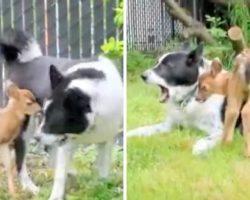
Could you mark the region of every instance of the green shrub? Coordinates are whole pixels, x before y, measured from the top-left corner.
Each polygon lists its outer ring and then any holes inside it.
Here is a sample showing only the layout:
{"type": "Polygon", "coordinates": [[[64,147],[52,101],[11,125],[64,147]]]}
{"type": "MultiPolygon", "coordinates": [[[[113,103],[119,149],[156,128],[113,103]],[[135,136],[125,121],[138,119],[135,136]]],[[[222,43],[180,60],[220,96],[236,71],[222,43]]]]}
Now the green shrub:
{"type": "Polygon", "coordinates": [[[155,60],[156,60],[152,54],[148,54],[137,51],[129,51],[127,55],[127,69],[128,73],[132,74],[137,72],[139,71],[143,71],[143,70],[153,66],[156,62],[155,60]]]}
{"type": "Polygon", "coordinates": [[[102,45],[101,48],[104,54],[110,58],[114,59],[118,58],[122,58],[123,54],[123,41],[117,40],[116,38],[112,37],[110,38],[109,39],[109,40],[102,45]]]}
{"type": "Polygon", "coordinates": [[[225,27],[226,23],[226,20],[223,20],[221,17],[213,16],[206,15],[206,20],[209,25],[208,31],[211,35],[216,41],[216,43],[214,44],[206,45],[205,48],[205,56],[208,58],[212,59],[216,57],[219,57],[227,70],[232,68],[232,62],[234,54],[231,43],[230,42],[227,36],[227,32],[221,27],[225,27]]]}
{"type": "MultiPolygon", "coordinates": [[[[115,60],[117,59],[121,59],[123,56],[123,40],[118,39],[120,38],[110,37],[101,47],[101,49],[106,56],[110,58],[115,60]]],[[[116,8],[114,8],[115,12],[114,23],[118,29],[120,34],[124,33],[123,32],[122,30],[123,26],[123,17],[124,13],[123,4],[123,0],[119,0],[119,6],[116,8]]],[[[104,4],[107,3],[108,0],[104,0],[103,2],[104,4]]]]}

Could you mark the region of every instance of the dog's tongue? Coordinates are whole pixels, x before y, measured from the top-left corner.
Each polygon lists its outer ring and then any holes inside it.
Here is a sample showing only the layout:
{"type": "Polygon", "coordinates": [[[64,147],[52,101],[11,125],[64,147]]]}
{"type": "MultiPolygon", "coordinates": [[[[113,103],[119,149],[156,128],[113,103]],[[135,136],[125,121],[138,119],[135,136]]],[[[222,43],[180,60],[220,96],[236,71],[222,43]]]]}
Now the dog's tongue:
{"type": "Polygon", "coordinates": [[[169,96],[168,89],[164,88],[165,87],[160,86],[161,90],[160,101],[159,99],[160,103],[164,103],[168,100],[169,96]]]}

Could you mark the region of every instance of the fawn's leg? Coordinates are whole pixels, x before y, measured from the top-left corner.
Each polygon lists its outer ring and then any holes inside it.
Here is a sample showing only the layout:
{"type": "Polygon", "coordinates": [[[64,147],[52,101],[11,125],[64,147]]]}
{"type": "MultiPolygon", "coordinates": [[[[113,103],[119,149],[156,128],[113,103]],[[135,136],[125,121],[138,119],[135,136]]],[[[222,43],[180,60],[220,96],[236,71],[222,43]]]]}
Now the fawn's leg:
{"type": "Polygon", "coordinates": [[[250,99],[249,97],[247,102],[244,106],[241,112],[243,125],[243,131],[245,146],[245,153],[247,157],[250,157],[250,99]]]}
{"type": "Polygon", "coordinates": [[[11,195],[15,195],[16,193],[16,191],[14,179],[15,176],[13,172],[13,163],[10,146],[7,144],[6,144],[1,147],[2,151],[2,156],[3,162],[7,175],[8,181],[8,185],[9,191],[11,195]]]}
{"type": "Polygon", "coordinates": [[[237,120],[239,116],[241,107],[244,99],[244,94],[242,90],[242,85],[241,80],[238,80],[237,77],[230,81],[229,80],[228,89],[227,105],[226,107],[224,123],[224,129],[223,134],[222,143],[229,143],[233,140],[233,136],[236,123],[237,120]]]}

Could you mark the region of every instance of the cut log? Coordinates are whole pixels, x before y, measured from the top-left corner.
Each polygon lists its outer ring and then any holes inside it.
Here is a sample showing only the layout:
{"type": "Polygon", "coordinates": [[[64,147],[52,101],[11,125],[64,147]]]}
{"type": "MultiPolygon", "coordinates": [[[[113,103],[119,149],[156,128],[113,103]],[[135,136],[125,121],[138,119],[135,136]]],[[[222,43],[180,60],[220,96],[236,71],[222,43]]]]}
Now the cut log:
{"type": "Polygon", "coordinates": [[[241,28],[237,26],[235,26],[231,27],[228,31],[228,33],[229,39],[230,39],[233,46],[233,48],[236,54],[240,53],[245,47],[246,49],[246,44],[241,28]]]}
{"type": "Polygon", "coordinates": [[[208,32],[205,26],[200,22],[193,18],[184,11],[185,10],[181,8],[178,3],[177,3],[173,0],[164,0],[168,9],[170,15],[179,20],[184,26],[186,28],[183,32],[184,37],[188,37],[195,36],[207,43],[214,43],[215,41],[208,32]]]}

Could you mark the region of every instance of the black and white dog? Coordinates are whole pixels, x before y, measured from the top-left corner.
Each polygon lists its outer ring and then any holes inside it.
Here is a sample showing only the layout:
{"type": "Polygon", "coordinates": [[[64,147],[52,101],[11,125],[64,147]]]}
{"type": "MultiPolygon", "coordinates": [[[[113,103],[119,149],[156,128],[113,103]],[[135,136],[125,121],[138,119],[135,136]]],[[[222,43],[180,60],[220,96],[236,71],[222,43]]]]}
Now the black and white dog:
{"type": "MultiPolygon", "coordinates": [[[[97,162],[100,176],[107,177],[109,173],[112,147],[115,136],[118,132],[122,122],[123,108],[123,88],[120,75],[113,63],[106,58],[102,57],[98,59],[82,60],[70,60],[62,58],[56,58],[42,55],[40,48],[36,41],[26,33],[22,31],[12,30],[0,40],[1,53],[6,61],[6,66],[8,77],[20,87],[31,90],[41,104],[45,100],[44,111],[44,118],[40,127],[35,136],[35,138],[45,144],[56,146],[56,166],[54,183],[51,195],[50,200],[63,200],[68,167],[74,151],[78,144],[91,144],[96,143],[98,148],[98,157],[97,162]]],[[[36,193],[38,189],[28,176],[25,160],[24,141],[25,134],[23,132],[16,142],[16,146],[17,164],[20,175],[22,186],[36,193]]]]}
{"type": "Polygon", "coordinates": [[[199,45],[196,49],[189,51],[191,50],[184,49],[180,51],[168,53],[161,57],[155,67],[145,71],[142,75],[142,79],[147,83],[158,85],[161,90],[161,94],[160,103],[166,103],[167,107],[167,116],[164,122],[159,124],[138,128],[128,132],[128,137],[135,136],[148,136],[159,133],[169,133],[173,127],[177,125],[193,127],[197,128],[203,131],[207,134],[207,137],[200,139],[193,147],[193,154],[201,154],[214,147],[221,138],[223,131],[223,124],[221,112],[223,107],[224,97],[223,95],[213,95],[203,103],[198,102],[195,100],[195,96],[197,85],[199,75],[210,69],[210,62],[203,57],[203,46],[199,45]]]}

